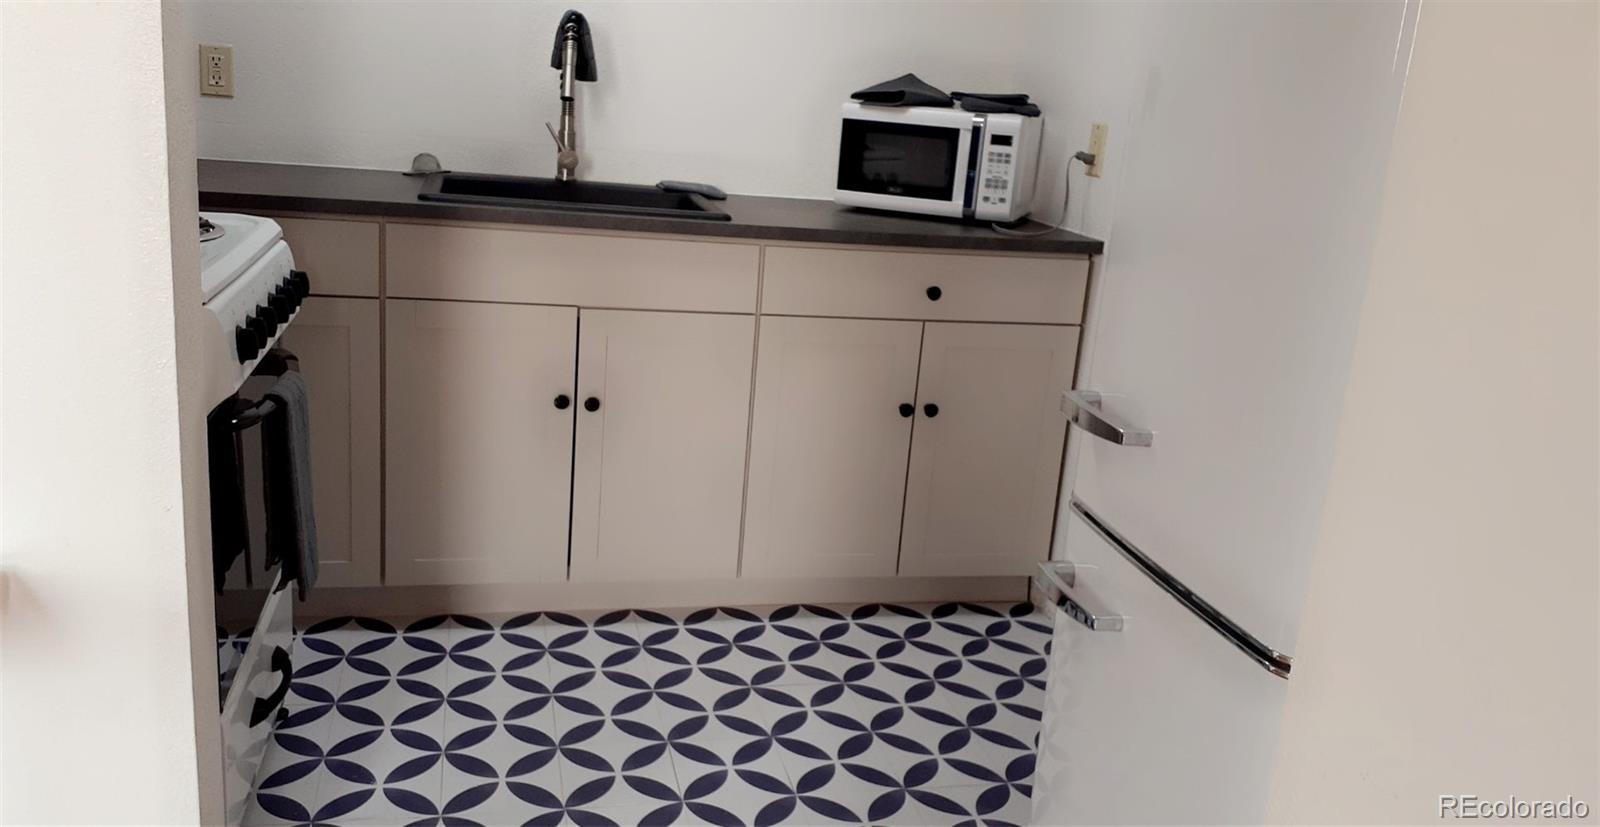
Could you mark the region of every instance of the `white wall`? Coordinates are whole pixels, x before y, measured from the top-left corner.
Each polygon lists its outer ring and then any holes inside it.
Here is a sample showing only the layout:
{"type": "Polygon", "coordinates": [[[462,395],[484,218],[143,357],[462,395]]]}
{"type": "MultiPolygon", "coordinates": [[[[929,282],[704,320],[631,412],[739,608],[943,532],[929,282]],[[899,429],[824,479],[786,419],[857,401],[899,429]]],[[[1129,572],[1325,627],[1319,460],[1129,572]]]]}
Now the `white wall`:
{"type": "Polygon", "coordinates": [[[815,2],[765,3],[669,2],[435,2],[203,2],[194,7],[196,34],[201,41],[234,45],[236,99],[204,99],[199,110],[199,156],[403,170],[417,151],[432,151],[455,170],[551,175],[555,150],[542,123],[558,121],[557,72],[547,66],[557,21],[569,6],[585,12],[595,36],[599,81],[579,86],[579,138],[585,178],[650,183],[666,178],[713,182],[732,192],[826,198],[832,194],[837,148],[837,109],[853,90],[912,70],[941,89],[1010,90],[1017,57],[1011,47],[1034,12],[1027,4],[1003,2],[815,2]]]}
{"type": "Polygon", "coordinates": [[[1071,163],[1072,195],[1066,225],[1104,241],[1111,238],[1117,185],[1124,173],[1153,74],[1152,33],[1177,9],[1166,3],[1127,3],[1103,0],[1099,2],[1043,3],[1034,8],[1019,40],[1017,86],[1033,90],[1047,116],[1039,189],[1035,201],[1035,218],[1055,222],[1062,214],[1065,165],[1075,151],[1088,150],[1091,124],[1106,123],[1109,142],[1099,178],[1087,178],[1082,163],[1071,163]]]}
{"type": "Polygon", "coordinates": [[[207,555],[200,401],[178,374],[197,377],[192,350],[198,306],[198,250],[184,229],[193,223],[193,137],[183,111],[168,111],[164,85],[169,79],[193,89],[193,51],[163,54],[162,8],[151,3],[37,4],[0,5],[3,34],[3,141],[0,145],[0,324],[4,385],[0,397],[0,525],[0,823],[180,824],[218,821],[221,797],[208,794],[220,777],[207,555]],[[76,57],[62,62],[60,47],[68,42],[76,57]]]}
{"type": "Polygon", "coordinates": [[[1586,799],[1592,823],[1600,818],[1597,562],[1600,489],[1600,317],[1600,202],[1600,78],[1600,15],[1593,3],[1427,3],[1423,9],[1390,168],[1374,265],[1364,306],[1284,726],[1270,818],[1284,822],[1436,822],[1439,794],[1586,799]]]}

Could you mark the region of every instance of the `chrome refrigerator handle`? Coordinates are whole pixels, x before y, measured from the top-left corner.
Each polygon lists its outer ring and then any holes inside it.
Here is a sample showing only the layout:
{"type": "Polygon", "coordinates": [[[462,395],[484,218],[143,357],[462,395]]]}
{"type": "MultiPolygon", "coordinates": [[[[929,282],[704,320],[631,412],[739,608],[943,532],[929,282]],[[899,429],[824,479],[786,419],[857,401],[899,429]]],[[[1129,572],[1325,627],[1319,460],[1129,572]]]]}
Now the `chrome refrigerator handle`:
{"type": "Polygon", "coordinates": [[[1069,507],[1090,528],[1151,580],[1198,618],[1258,665],[1275,676],[1288,679],[1292,666],[1292,658],[1269,647],[1191,590],[1108,524],[1074,494],[1070,496],[1069,507]]]}
{"type": "Polygon", "coordinates": [[[1069,421],[1088,433],[1115,444],[1138,447],[1152,446],[1154,433],[1149,430],[1135,428],[1116,416],[1103,409],[1103,395],[1099,391],[1083,390],[1071,390],[1063,394],[1061,409],[1069,415],[1069,421]]]}
{"type": "Polygon", "coordinates": [[[1074,563],[1066,561],[1046,561],[1038,565],[1052,592],[1051,597],[1057,608],[1065,614],[1091,631],[1123,631],[1125,618],[1102,607],[1091,597],[1075,589],[1077,568],[1074,563]]]}

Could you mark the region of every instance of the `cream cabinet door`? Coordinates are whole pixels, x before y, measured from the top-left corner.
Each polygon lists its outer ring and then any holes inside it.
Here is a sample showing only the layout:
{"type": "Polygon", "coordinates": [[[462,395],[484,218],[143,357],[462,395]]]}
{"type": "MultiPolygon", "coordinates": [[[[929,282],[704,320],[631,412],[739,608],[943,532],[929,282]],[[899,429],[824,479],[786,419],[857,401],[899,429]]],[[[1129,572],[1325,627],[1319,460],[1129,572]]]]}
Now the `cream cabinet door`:
{"type": "Polygon", "coordinates": [[[573,470],[572,576],[574,580],[613,581],[735,577],[737,569],[754,347],[754,316],[584,309],[580,313],[576,443],[573,470]]]}
{"type": "Polygon", "coordinates": [[[310,399],[313,497],[317,523],[320,587],[374,586],[380,583],[380,484],[379,305],[376,299],[308,297],[280,342],[300,358],[300,369],[309,387],[310,399]]]}
{"type": "Polygon", "coordinates": [[[895,575],[907,463],[913,420],[901,410],[914,402],[922,322],[784,317],[764,317],[761,322],[742,566],[744,576],[850,577],[895,575]]]}
{"type": "Polygon", "coordinates": [[[1061,394],[1071,386],[1080,328],[1067,326],[929,323],[925,329],[918,387],[918,409],[909,470],[899,572],[903,575],[1029,575],[1048,557],[1067,421],[1059,406],[1061,394]]]}
{"type": "Polygon", "coordinates": [[[538,306],[389,299],[386,308],[386,584],[452,584],[557,581],[566,579],[572,448],[576,309],[538,306]],[[564,408],[554,404],[561,394],[569,398],[564,408]]]}

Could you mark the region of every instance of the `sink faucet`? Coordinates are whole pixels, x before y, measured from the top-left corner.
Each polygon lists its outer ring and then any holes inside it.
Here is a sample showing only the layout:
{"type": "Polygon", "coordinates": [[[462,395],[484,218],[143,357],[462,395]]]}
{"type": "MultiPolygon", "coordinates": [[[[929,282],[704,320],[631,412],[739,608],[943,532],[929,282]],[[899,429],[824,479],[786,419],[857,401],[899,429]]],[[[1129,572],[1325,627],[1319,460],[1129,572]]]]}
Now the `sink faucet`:
{"type": "Polygon", "coordinates": [[[569,9],[563,17],[557,31],[551,66],[560,69],[560,89],[561,111],[559,130],[546,121],[547,128],[555,142],[558,151],[556,177],[560,181],[575,180],[579,158],[577,143],[575,111],[575,82],[580,80],[590,82],[596,80],[595,63],[587,22],[581,13],[569,9]]]}

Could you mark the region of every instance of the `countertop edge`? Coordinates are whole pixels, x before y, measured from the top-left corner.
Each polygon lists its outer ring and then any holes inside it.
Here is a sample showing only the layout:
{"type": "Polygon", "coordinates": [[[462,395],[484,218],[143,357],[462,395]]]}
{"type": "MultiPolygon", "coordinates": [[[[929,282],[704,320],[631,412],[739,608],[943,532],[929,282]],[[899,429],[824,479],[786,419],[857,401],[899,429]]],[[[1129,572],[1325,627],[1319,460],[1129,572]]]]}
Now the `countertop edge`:
{"type": "Polygon", "coordinates": [[[787,242],[1019,253],[1059,256],[1092,256],[1102,253],[1103,242],[1065,231],[1038,238],[977,234],[971,225],[928,222],[917,218],[856,213],[828,202],[759,196],[732,196],[727,205],[733,221],[710,221],[483,206],[404,200],[402,189],[419,186],[416,180],[381,171],[250,162],[203,160],[199,164],[198,187],[201,210],[252,210],[403,219],[462,221],[700,237],[780,243],[787,242]],[[284,192],[284,182],[275,177],[316,177],[319,173],[329,178],[353,176],[380,183],[392,191],[381,198],[326,195],[337,183],[317,184],[315,192],[284,192]],[[785,224],[740,217],[743,211],[791,210],[808,220],[850,223],[859,219],[863,228],[785,224]],[[870,226],[885,222],[906,224],[888,231],[870,226]]]}

